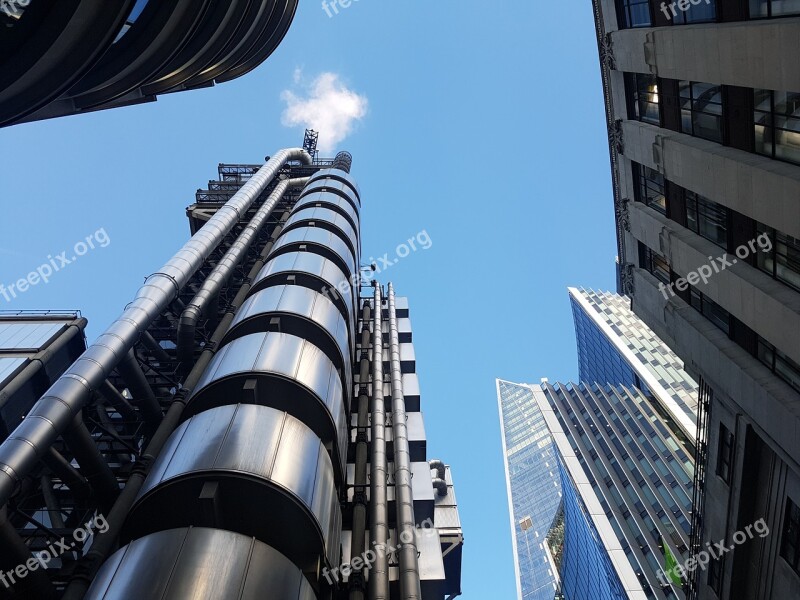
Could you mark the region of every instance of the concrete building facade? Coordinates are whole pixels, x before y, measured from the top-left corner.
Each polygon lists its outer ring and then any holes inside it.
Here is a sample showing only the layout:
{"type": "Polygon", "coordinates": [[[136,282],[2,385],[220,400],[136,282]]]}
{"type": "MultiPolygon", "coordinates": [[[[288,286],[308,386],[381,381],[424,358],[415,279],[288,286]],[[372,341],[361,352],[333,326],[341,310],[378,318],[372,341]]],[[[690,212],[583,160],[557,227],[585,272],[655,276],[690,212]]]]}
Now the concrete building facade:
{"type": "Polygon", "coordinates": [[[797,2],[720,0],[666,3],[643,0],[596,0],[594,4],[608,125],[619,252],[620,291],[631,297],[633,310],[676,352],[701,388],[698,407],[697,494],[693,517],[692,548],[696,551],[710,541],[730,543],[735,533],[764,517],[772,534],[738,546],[689,583],[689,597],[752,600],[800,597],[800,307],[800,73],[794,59],[800,46],[800,6],[797,2]]]}

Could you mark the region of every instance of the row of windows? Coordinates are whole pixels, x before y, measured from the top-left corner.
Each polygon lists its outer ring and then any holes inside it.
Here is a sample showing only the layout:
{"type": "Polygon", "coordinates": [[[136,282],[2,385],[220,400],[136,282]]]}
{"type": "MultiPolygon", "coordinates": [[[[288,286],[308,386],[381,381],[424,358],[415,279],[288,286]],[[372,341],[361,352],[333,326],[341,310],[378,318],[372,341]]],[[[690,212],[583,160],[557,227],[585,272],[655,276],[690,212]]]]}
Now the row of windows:
{"type": "MultiPolygon", "coordinates": [[[[794,361],[763,338],[754,333],[756,345],[754,356],[774,374],[800,392],[800,365],[794,361]]],[[[740,326],[745,327],[742,323],[738,322],[728,311],[701,292],[696,286],[689,285],[689,304],[732,339],[732,324],[735,320],[740,326]]],[[[648,271],[658,280],[668,285],[671,281],[672,273],[669,263],[660,255],[642,244],[640,248],[640,267],[648,271]]]]}
{"type": "MultiPolygon", "coordinates": [[[[619,28],[652,27],[655,23],[664,24],[685,24],[709,22],[714,22],[718,21],[717,8],[717,0],[704,0],[695,2],[695,0],[670,0],[654,3],[652,8],[649,0],[617,0],[617,11],[619,28]]],[[[749,0],[747,13],[750,19],[772,18],[800,14],[800,0],[749,0]]]]}
{"type": "MultiPolygon", "coordinates": [[[[778,91],[755,88],[752,92],[753,112],[752,130],[753,134],[752,145],[746,149],[771,158],[800,165],[800,92],[778,91]]],[[[680,132],[719,143],[725,143],[725,109],[724,86],[704,82],[678,81],[678,100],[680,107],[680,132]]],[[[651,74],[628,73],[626,88],[630,103],[629,118],[659,126],[664,124],[663,105],[659,91],[659,78],[651,74]]]]}
{"type": "MultiPolygon", "coordinates": [[[[800,291],[800,240],[753,220],[755,228],[752,238],[769,240],[769,244],[760,242],[755,256],[755,266],[773,278],[800,291]]],[[[682,225],[714,243],[723,249],[731,252],[735,250],[729,243],[730,220],[734,217],[744,217],[734,211],[699,194],[670,183],[678,192],[683,194],[685,206],[682,225]]],[[[662,174],[645,166],[633,163],[635,186],[635,200],[644,204],[663,214],[668,214],[667,204],[666,182],[662,174]]],[[[662,282],[663,276],[657,275],[662,282]]]]}

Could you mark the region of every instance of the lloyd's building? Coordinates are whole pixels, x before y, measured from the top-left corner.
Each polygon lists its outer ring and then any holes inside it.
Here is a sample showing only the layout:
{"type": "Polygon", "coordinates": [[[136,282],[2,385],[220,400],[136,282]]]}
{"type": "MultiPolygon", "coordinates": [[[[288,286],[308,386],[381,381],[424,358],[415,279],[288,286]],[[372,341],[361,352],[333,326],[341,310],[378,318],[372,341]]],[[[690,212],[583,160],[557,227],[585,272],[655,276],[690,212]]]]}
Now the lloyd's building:
{"type": "Polygon", "coordinates": [[[87,349],[83,340],[85,321],[74,315],[18,314],[0,320],[0,399],[5,430],[0,447],[0,567],[9,585],[0,586],[0,597],[86,599],[324,599],[443,600],[460,595],[462,534],[450,465],[428,458],[408,303],[391,285],[362,283],[360,233],[362,194],[350,173],[351,156],[342,152],[333,160],[314,159],[313,139],[305,149],[280,150],[262,165],[224,165],[187,210],[192,237],[163,267],[149,276],[123,312],[87,349]],[[100,515],[107,526],[59,555],[44,557],[52,543],[100,515]]]}

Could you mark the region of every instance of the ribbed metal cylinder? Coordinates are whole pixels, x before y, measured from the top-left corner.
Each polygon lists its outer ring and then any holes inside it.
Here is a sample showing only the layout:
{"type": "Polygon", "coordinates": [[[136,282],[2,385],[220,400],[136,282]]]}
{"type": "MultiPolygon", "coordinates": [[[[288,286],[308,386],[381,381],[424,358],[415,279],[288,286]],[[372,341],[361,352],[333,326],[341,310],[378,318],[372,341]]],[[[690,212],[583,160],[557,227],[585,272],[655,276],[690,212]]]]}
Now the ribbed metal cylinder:
{"type": "Polygon", "coordinates": [[[117,551],[103,566],[85,596],[85,600],[134,600],[153,599],[170,600],[203,599],[226,600],[262,600],[266,598],[301,600],[317,600],[317,596],[299,568],[283,554],[274,548],[251,537],[226,530],[198,527],[172,529],[154,533],[134,541],[117,551]]]}

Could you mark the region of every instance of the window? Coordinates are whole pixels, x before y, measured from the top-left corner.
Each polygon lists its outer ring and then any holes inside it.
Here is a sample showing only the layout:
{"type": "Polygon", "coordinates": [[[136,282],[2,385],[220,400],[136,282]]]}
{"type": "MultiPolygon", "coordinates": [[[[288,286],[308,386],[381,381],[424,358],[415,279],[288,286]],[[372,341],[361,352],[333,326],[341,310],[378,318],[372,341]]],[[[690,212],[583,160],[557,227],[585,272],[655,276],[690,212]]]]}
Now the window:
{"type": "Polygon", "coordinates": [[[750,14],[750,18],[765,18],[796,14],[800,13],[800,0],[749,0],[750,14]]]}
{"type": "Polygon", "coordinates": [[[716,142],[723,143],[723,124],[722,87],[714,84],[681,81],[679,84],[682,121],[682,132],[716,142]]]}
{"type": "Polygon", "coordinates": [[[781,555],[793,569],[796,572],[800,575],[800,508],[788,497],[781,541],[781,555]]]}
{"type": "Polygon", "coordinates": [[[757,255],[757,263],[759,268],[773,277],[787,284],[796,289],[800,290],[800,240],[782,233],[770,227],[757,222],[757,228],[760,240],[762,235],[766,234],[771,242],[771,249],[767,251],[759,245],[759,251],[757,255]]]}
{"type": "Polygon", "coordinates": [[[730,316],[728,312],[719,305],[697,290],[695,286],[690,286],[690,295],[691,305],[708,319],[716,326],[730,336],[730,316]]]}
{"type": "Polygon", "coordinates": [[[721,247],[727,250],[727,232],[728,208],[690,191],[686,191],[686,215],[688,228],[721,247]]]}
{"type": "Polygon", "coordinates": [[[713,559],[709,566],[707,584],[717,595],[720,595],[722,578],[724,567],[724,557],[723,557],[713,559]]]}
{"type": "Polygon", "coordinates": [[[764,339],[758,336],[757,345],[757,356],[762,363],[768,367],[771,371],[790,385],[796,390],[800,391],[800,366],[764,339]]]}
{"type": "Polygon", "coordinates": [[[647,205],[666,215],[666,206],[665,183],[664,177],[661,173],[643,165],[635,164],[638,182],[637,189],[637,200],[647,205]]]}
{"type": "Polygon", "coordinates": [[[642,267],[649,272],[660,281],[668,285],[670,282],[670,265],[664,258],[649,248],[646,248],[644,254],[644,259],[642,267]]]}
{"type": "Polygon", "coordinates": [[[716,474],[722,478],[725,482],[729,484],[731,480],[731,476],[735,444],[735,439],[733,434],[726,428],[724,424],[720,423],[719,438],[718,442],[716,474]]]}
{"type": "Polygon", "coordinates": [[[629,88],[632,100],[632,119],[657,125],[661,124],[659,105],[658,78],[654,75],[633,73],[628,75],[629,88]]]}
{"type": "Polygon", "coordinates": [[[760,154],[800,165],[800,93],[754,89],[754,98],[755,151],[760,154]]]}
{"type": "Polygon", "coordinates": [[[649,27],[652,23],[649,6],[649,0],[617,0],[618,19],[622,28],[649,27]]]}
{"type": "Polygon", "coordinates": [[[706,0],[698,3],[693,2],[686,10],[679,10],[669,9],[669,1],[665,5],[672,16],[671,20],[675,24],[683,24],[703,22],[712,22],[716,21],[716,0],[706,0]]]}

